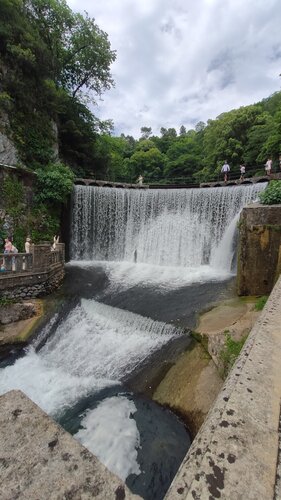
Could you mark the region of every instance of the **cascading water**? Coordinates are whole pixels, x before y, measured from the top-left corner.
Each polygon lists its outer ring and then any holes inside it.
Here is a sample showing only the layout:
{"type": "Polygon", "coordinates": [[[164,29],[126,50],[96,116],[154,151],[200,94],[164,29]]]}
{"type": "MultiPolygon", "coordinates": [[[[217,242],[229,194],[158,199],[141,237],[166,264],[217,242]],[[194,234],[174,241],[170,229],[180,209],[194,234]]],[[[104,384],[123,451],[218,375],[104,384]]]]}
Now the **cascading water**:
{"type": "Polygon", "coordinates": [[[234,251],[232,242],[239,213],[244,206],[256,199],[259,192],[265,188],[265,183],[242,186],[233,186],[203,189],[137,190],[75,186],[73,197],[71,258],[76,261],[105,261],[113,263],[118,261],[118,265],[107,265],[111,281],[136,283],[142,281],[158,281],[160,273],[163,280],[178,287],[180,280],[184,283],[223,277],[231,271],[231,264],[234,251]],[[138,267],[134,265],[137,261],[138,267]]]}
{"type": "Polygon", "coordinates": [[[173,476],[189,445],[189,437],[184,427],[172,413],[162,413],[154,402],[141,401],[126,389],[126,380],[149,356],[174,339],[182,337],[184,332],[179,328],[100,303],[94,300],[81,299],[78,304],[72,306],[66,315],[57,313],[44,328],[28,349],[25,356],[0,371],[0,394],[15,389],[21,390],[68,429],[115,473],[124,480],[131,481],[130,486],[140,492],[145,483],[144,498],[162,498],[162,492],[167,489],[173,476]],[[144,454],[143,449],[147,448],[147,441],[155,439],[161,446],[144,454]],[[166,438],[168,430],[172,429],[173,437],[169,444],[166,438]],[[154,462],[159,464],[158,474],[152,474],[154,462]],[[144,425],[148,413],[149,421],[144,425]],[[152,417],[155,423],[149,422],[152,417]]]}
{"type": "Polygon", "coordinates": [[[58,324],[55,334],[36,352],[39,340],[35,339],[28,351],[27,355],[2,371],[0,381],[0,393],[16,388],[23,390],[34,401],[47,412],[55,414],[74,404],[78,397],[85,396],[97,391],[109,385],[118,384],[152,353],[173,338],[181,334],[181,330],[161,322],[157,322],[150,319],[91,300],[82,299],[80,304],[73,308],[63,320],[58,324]]]}

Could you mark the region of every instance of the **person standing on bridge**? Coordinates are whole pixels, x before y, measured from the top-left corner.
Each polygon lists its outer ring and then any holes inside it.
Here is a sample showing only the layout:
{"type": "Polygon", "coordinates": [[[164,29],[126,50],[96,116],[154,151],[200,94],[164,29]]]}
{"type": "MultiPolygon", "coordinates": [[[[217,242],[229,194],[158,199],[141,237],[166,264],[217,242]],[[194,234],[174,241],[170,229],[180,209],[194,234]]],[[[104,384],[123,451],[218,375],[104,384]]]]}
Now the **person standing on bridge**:
{"type": "Polygon", "coordinates": [[[270,158],[269,157],[265,165],[265,170],[267,175],[269,176],[271,175],[272,165],[272,159],[270,158]]]}
{"type": "Polygon", "coordinates": [[[227,182],[229,173],[230,171],[230,167],[225,159],[224,164],[221,169],[221,173],[225,174],[224,175],[224,182],[227,182]]]}
{"type": "Polygon", "coordinates": [[[241,164],[243,165],[240,165],[240,181],[243,181],[244,180],[245,172],[245,165],[241,164]]]}
{"type": "Polygon", "coordinates": [[[144,176],[140,175],[137,180],[137,183],[140,185],[144,184],[143,183],[143,177],[144,176]]]}

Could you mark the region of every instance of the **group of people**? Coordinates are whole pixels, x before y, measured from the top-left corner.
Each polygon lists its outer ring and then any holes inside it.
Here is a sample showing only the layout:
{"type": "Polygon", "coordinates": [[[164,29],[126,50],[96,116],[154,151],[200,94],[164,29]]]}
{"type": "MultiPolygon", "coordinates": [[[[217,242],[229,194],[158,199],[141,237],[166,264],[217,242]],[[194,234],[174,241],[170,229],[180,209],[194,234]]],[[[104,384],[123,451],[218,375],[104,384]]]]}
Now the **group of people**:
{"type": "MultiPolygon", "coordinates": [[[[13,239],[10,236],[5,238],[4,244],[4,248],[3,253],[6,254],[10,254],[12,259],[12,261],[6,259],[6,261],[5,262],[5,257],[2,258],[2,261],[0,261],[0,271],[2,272],[7,270],[10,266],[7,262],[12,262],[12,265],[15,264],[15,254],[19,253],[16,247],[13,243],[13,239]]],[[[27,236],[24,247],[25,253],[32,253],[32,245],[31,238],[27,236]]],[[[59,245],[59,241],[60,237],[56,235],[55,235],[53,239],[53,243],[51,245],[51,251],[55,251],[59,245]]]]}
{"type": "MultiPolygon", "coordinates": [[[[18,253],[18,250],[13,243],[11,237],[6,237],[4,241],[4,254],[14,254],[18,253]]],[[[4,257],[0,265],[0,271],[2,272],[6,270],[5,259],[4,257]]]]}
{"type": "MultiPolygon", "coordinates": [[[[18,249],[17,248],[13,243],[12,236],[11,238],[10,236],[5,238],[4,243],[4,249],[3,253],[6,254],[10,254],[14,256],[14,255],[18,253],[18,249]]],[[[25,243],[25,253],[30,253],[31,251],[31,239],[27,236],[25,243]]],[[[3,258],[1,263],[0,264],[0,270],[1,272],[6,271],[6,269],[5,258],[3,258]]],[[[15,261],[15,259],[13,256],[12,259],[12,265],[15,261]]]]}
{"type": "Polygon", "coordinates": [[[13,254],[18,253],[18,250],[13,243],[11,237],[7,237],[6,239],[5,237],[4,250],[4,254],[8,254],[12,253],[13,254]]]}
{"type": "MultiPolygon", "coordinates": [[[[223,173],[224,177],[224,182],[227,182],[229,178],[230,168],[230,167],[226,160],[225,160],[223,165],[221,169],[221,173],[223,173]]],[[[240,181],[244,180],[245,172],[246,172],[246,168],[244,164],[241,164],[240,167],[240,181]]]]}
{"type": "MultiPolygon", "coordinates": [[[[224,182],[227,182],[229,178],[230,171],[230,167],[226,160],[225,160],[223,165],[221,169],[221,173],[223,174],[224,178],[224,182]]],[[[272,167],[272,159],[269,157],[266,162],[264,166],[265,168],[266,175],[270,176],[271,175],[272,167]]],[[[246,168],[244,164],[240,164],[240,181],[244,180],[245,175],[246,171],[246,168]]],[[[281,170],[281,153],[279,156],[279,162],[280,172],[281,170]]]]}

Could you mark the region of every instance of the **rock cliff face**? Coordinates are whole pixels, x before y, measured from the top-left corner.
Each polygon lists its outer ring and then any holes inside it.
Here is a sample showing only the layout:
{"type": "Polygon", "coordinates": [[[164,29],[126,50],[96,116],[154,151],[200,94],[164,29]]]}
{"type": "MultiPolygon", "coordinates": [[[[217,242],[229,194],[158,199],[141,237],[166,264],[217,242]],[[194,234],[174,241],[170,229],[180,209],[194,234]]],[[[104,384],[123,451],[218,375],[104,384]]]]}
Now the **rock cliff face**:
{"type": "Polygon", "coordinates": [[[239,295],[266,295],[270,293],[280,273],[281,269],[281,205],[274,205],[268,206],[254,204],[244,208],[241,214],[239,226],[240,231],[238,257],[237,291],[239,295]]]}
{"type": "Polygon", "coordinates": [[[7,116],[5,113],[1,113],[0,118],[1,123],[0,128],[0,163],[5,164],[11,165],[15,165],[19,163],[19,159],[17,151],[15,146],[11,139],[8,135],[9,125],[9,121],[7,116]]]}

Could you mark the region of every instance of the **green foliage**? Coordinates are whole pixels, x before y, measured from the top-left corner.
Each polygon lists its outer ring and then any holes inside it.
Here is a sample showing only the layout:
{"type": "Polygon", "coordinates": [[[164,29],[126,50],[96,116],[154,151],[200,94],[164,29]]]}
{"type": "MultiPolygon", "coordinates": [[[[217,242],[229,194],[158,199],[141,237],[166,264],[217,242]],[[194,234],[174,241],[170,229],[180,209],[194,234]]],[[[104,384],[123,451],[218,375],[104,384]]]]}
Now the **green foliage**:
{"type": "Polygon", "coordinates": [[[262,204],[270,205],[275,204],[281,204],[281,181],[273,180],[267,186],[265,190],[261,193],[259,195],[260,200],[262,204]]]}
{"type": "Polygon", "coordinates": [[[238,341],[234,341],[228,331],[225,331],[225,342],[224,349],[220,352],[220,357],[223,363],[223,375],[226,376],[238,357],[244,345],[247,338],[247,335],[242,338],[238,341]]]}
{"type": "Polygon", "coordinates": [[[43,241],[53,241],[53,236],[59,232],[60,222],[59,212],[58,208],[51,209],[44,205],[39,205],[31,211],[29,219],[29,232],[26,234],[29,234],[31,238],[33,243],[39,243],[43,241]]]}
{"type": "Polygon", "coordinates": [[[254,308],[255,308],[256,311],[261,311],[264,307],[267,301],[268,297],[269,296],[262,296],[260,297],[259,297],[256,303],[254,308]]]}
{"type": "Polygon", "coordinates": [[[51,202],[62,203],[66,201],[67,197],[71,192],[73,186],[74,174],[71,169],[67,166],[61,163],[56,163],[54,164],[50,164],[44,169],[38,169],[36,173],[37,173],[37,189],[36,198],[38,202],[51,202]]]}
{"type": "Polygon", "coordinates": [[[95,163],[94,147],[96,130],[109,130],[110,123],[103,123],[96,119],[83,103],[85,99],[85,90],[100,96],[103,91],[113,85],[109,67],[117,55],[111,49],[107,36],[86,13],[83,15],[72,12],[65,0],[1,0],[0,11],[0,54],[1,66],[6,70],[1,73],[1,92],[0,96],[1,110],[8,112],[12,138],[18,150],[21,161],[30,168],[36,169],[54,161],[54,146],[57,141],[56,126],[58,126],[60,154],[76,171],[80,168],[82,174],[95,163]]]}
{"type": "Polygon", "coordinates": [[[8,176],[4,181],[1,189],[2,193],[3,205],[8,212],[13,216],[17,216],[22,209],[24,205],[24,196],[23,187],[20,181],[16,177],[8,176]]]}

